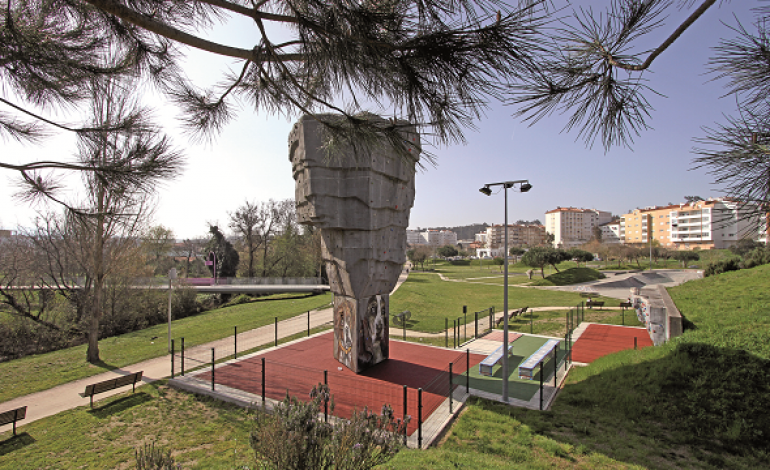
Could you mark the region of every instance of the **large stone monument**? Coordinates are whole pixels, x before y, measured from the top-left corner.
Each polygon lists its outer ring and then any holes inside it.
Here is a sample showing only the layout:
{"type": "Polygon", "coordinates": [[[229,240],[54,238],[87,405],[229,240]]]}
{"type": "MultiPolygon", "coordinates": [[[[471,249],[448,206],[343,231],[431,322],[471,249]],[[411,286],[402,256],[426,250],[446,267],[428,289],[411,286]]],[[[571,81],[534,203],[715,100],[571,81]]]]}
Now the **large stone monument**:
{"type": "MultiPolygon", "coordinates": [[[[306,116],[295,123],[289,138],[289,154],[295,181],[296,212],[299,223],[311,225],[320,229],[322,241],[322,257],[326,263],[330,286],[334,296],[334,333],[333,356],[356,373],[389,358],[389,295],[395,286],[405,260],[406,238],[410,210],[413,204],[415,167],[419,156],[419,137],[413,126],[402,131],[404,145],[414,157],[406,157],[384,144],[375,149],[369,149],[363,154],[348,146],[327,154],[323,147],[325,127],[312,117],[306,116]]],[[[384,123],[382,117],[370,117],[384,123]]]]}

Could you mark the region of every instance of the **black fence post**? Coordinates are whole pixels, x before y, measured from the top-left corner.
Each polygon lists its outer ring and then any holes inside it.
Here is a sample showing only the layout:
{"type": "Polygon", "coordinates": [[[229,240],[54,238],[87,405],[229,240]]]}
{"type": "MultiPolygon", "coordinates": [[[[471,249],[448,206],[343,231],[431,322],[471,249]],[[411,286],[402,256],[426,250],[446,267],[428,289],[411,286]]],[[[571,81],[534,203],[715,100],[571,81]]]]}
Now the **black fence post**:
{"type": "Polygon", "coordinates": [[[448,318],[445,317],[445,347],[448,348],[448,318]]]}
{"type": "Polygon", "coordinates": [[[418,444],[418,448],[422,448],[422,392],[422,388],[418,388],[418,444]]]}
{"type": "Polygon", "coordinates": [[[470,368],[469,363],[470,365],[469,349],[466,349],[466,393],[469,393],[469,370],[470,368]]]}
{"type": "Polygon", "coordinates": [[[266,375],[265,370],[266,360],[263,356],[261,359],[262,367],[261,375],[262,395],[262,403],[264,407],[266,399],[265,389],[266,375]]]}
{"type": "Polygon", "coordinates": [[[308,311],[307,314],[307,337],[311,336],[310,335],[310,311],[308,311]]]}
{"type": "Polygon", "coordinates": [[[452,398],[453,386],[453,364],[449,362],[449,391],[448,396],[449,400],[449,404],[450,416],[453,412],[453,402],[452,398]]]}
{"type": "Polygon", "coordinates": [[[622,309],[622,324],[624,327],[624,314],[626,309],[624,306],[622,309]]]}
{"type": "MultiPolygon", "coordinates": [[[[637,341],[637,337],[634,337],[634,350],[637,350],[638,345],[637,341]]],[[[172,351],[173,349],[173,341],[172,343],[172,351]]]]}
{"type": "Polygon", "coordinates": [[[540,384],[540,400],[539,409],[542,410],[543,408],[543,373],[544,375],[543,367],[543,363],[541,360],[540,367],[540,380],[539,378],[540,384]]]}
{"type": "Polygon", "coordinates": [[[234,326],[234,359],[237,359],[237,326],[234,326]]]}
{"type": "Polygon", "coordinates": [[[185,369],[184,362],[184,337],[182,337],[181,340],[181,348],[180,352],[181,352],[180,356],[181,366],[181,376],[184,376],[185,369]]]}
{"type": "Polygon", "coordinates": [[[456,320],[453,320],[453,349],[457,348],[456,347],[456,320]]]}
{"type": "Polygon", "coordinates": [[[174,339],[171,339],[171,376],[172,380],[174,378],[175,370],[174,362],[175,350],[175,344],[174,339]]]}
{"type": "Polygon", "coordinates": [[[478,338],[478,312],[475,312],[475,323],[474,334],[474,338],[478,338]]]}
{"type": "Polygon", "coordinates": [[[457,340],[456,341],[457,347],[459,347],[461,343],[461,333],[460,335],[461,329],[460,317],[458,317],[456,321],[456,332],[455,332],[457,340]]]}
{"type": "Polygon", "coordinates": [[[211,388],[213,392],[215,389],[215,348],[211,348],[211,388]]]}
{"type": "MultiPolygon", "coordinates": [[[[324,395],[324,419],[327,424],[328,422],[328,400],[327,395],[324,395]]],[[[326,388],[328,392],[328,370],[324,370],[324,384],[326,388]]]]}
{"type": "Polygon", "coordinates": [[[403,412],[404,434],[404,445],[406,445],[408,436],[407,426],[408,406],[408,390],[406,385],[403,385],[403,412]]]}
{"type": "Polygon", "coordinates": [[[568,311],[565,315],[565,330],[569,330],[569,313],[568,311]]]}
{"type": "Polygon", "coordinates": [[[558,365],[558,343],[557,346],[554,350],[554,387],[558,386],[557,385],[558,365]]]}
{"type": "Polygon", "coordinates": [[[463,315],[464,333],[464,340],[467,341],[467,306],[463,305],[463,315]]]}
{"type": "Polygon", "coordinates": [[[406,341],[406,324],[405,326],[406,321],[405,318],[402,317],[402,328],[403,340],[406,341]]]}
{"type": "Polygon", "coordinates": [[[493,327],[493,318],[492,309],[490,308],[488,309],[489,323],[489,330],[492,331],[493,327]]]}
{"type": "Polygon", "coordinates": [[[275,317],[275,335],[274,346],[276,346],[277,348],[278,342],[278,317],[275,317]]]}

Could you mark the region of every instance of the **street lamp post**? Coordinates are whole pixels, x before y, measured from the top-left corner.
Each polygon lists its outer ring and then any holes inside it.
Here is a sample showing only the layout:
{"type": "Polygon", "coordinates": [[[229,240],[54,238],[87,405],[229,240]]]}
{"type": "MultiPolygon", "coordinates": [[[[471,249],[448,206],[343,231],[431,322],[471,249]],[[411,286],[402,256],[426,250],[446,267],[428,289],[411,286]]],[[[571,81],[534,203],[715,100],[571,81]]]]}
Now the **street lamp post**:
{"type": "Polygon", "coordinates": [[[173,280],[177,278],[177,272],[176,268],[171,268],[168,273],[169,279],[169,286],[168,293],[169,291],[168,302],[168,351],[171,352],[171,332],[172,310],[172,284],[173,280]]]}
{"type": "Polygon", "coordinates": [[[492,192],[490,187],[499,185],[503,186],[504,192],[505,209],[504,220],[504,304],[503,308],[504,320],[502,367],[503,382],[502,389],[502,398],[503,402],[508,403],[508,384],[509,380],[508,361],[508,341],[509,333],[508,310],[508,228],[508,210],[507,189],[512,188],[518,184],[520,192],[528,192],[532,186],[527,180],[516,180],[487,184],[479,190],[484,194],[490,196],[492,192]]]}

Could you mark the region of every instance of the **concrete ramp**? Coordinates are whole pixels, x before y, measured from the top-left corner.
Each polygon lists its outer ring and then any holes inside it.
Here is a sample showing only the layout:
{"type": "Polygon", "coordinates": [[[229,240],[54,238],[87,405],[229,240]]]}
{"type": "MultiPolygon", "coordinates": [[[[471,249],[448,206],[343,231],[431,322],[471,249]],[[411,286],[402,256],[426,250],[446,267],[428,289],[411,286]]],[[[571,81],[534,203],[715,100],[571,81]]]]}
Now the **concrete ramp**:
{"type": "Polygon", "coordinates": [[[622,280],[620,280],[594,284],[593,287],[598,288],[627,288],[642,287],[646,286],[646,282],[642,281],[637,276],[633,276],[622,280]]]}

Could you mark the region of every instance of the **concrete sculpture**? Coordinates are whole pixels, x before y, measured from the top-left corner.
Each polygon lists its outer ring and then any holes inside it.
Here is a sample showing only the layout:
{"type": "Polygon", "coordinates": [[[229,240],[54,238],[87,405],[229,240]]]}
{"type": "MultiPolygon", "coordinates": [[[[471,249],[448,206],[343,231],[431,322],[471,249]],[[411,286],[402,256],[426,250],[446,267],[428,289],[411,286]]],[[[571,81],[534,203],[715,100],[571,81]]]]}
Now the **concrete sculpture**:
{"type": "MultiPolygon", "coordinates": [[[[415,156],[410,159],[397,154],[394,149],[381,146],[363,155],[349,147],[339,149],[328,156],[323,148],[324,128],[316,119],[306,116],[295,123],[289,138],[289,155],[295,181],[296,210],[298,222],[319,228],[322,240],[322,256],[326,264],[331,289],[334,294],[334,337],[333,354],[338,361],[357,373],[388,358],[389,295],[396,283],[405,259],[407,226],[414,199],[414,179],[416,163],[419,157],[419,136],[412,126],[402,132],[404,145],[415,156]]],[[[371,116],[381,122],[382,118],[371,116]]]]}

